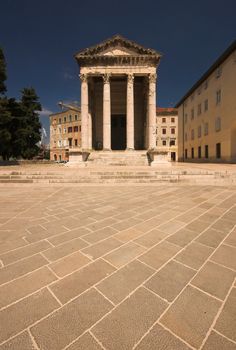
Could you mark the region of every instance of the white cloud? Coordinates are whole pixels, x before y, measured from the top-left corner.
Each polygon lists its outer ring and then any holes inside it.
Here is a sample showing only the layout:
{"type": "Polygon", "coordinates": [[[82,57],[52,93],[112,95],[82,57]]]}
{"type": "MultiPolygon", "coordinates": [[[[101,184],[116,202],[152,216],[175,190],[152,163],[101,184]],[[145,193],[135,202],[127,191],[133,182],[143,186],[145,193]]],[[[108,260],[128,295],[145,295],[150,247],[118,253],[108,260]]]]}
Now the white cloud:
{"type": "Polygon", "coordinates": [[[48,116],[53,113],[52,111],[45,108],[42,108],[42,111],[39,111],[40,116],[48,116]]]}

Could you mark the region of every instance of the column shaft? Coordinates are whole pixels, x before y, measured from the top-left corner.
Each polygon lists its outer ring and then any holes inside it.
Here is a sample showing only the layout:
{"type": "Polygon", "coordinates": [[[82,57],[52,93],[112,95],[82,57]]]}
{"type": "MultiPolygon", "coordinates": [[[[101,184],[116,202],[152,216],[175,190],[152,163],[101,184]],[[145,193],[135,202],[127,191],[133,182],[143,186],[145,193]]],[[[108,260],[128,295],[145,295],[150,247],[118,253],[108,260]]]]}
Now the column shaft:
{"type": "Polygon", "coordinates": [[[87,75],[83,74],[80,75],[81,81],[81,140],[82,150],[87,150],[88,148],[88,90],[87,75]]]}
{"type": "Polygon", "coordinates": [[[110,89],[110,75],[106,74],[103,77],[104,81],[103,90],[103,149],[106,150],[110,150],[111,148],[111,108],[110,89]]]}
{"type": "Polygon", "coordinates": [[[127,80],[127,116],[126,114],[127,122],[127,149],[130,150],[134,150],[134,82],[134,78],[133,74],[129,74],[127,80]]]}
{"type": "Polygon", "coordinates": [[[156,74],[150,74],[149,77],[149,85],[148,104],[148,143],[149,149],[155,149],[156,147],[156,74]]]}

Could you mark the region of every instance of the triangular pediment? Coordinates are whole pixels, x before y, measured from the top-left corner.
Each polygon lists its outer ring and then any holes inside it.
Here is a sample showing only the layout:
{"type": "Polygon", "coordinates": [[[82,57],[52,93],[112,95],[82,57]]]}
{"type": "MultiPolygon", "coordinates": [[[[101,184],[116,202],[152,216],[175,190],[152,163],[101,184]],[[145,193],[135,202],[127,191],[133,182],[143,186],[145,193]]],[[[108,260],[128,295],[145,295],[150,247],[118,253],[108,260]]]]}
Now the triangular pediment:
{"type": "Polygon", "coordinates": [[[97,45],[78,52],[75,56],[77,59],[82,58],[94,56],[113,56],[111,57],[118,56],[136,56],[140,55],[149,56],[156,56],[161,57],[160,53],[152,49],[146,48],[119,35],[116,35],[111,38],[104,41],[97,45]]]}
{"type": "Polygon", "coordinates": [[[138,53],[136,51],[129,49],[126,48],[121,46],[117,46],[113,47],[109,47],[109,48],[105,50],[100,52],[99,55],[112,56],[124,56],[137,55],[138,53]]]}

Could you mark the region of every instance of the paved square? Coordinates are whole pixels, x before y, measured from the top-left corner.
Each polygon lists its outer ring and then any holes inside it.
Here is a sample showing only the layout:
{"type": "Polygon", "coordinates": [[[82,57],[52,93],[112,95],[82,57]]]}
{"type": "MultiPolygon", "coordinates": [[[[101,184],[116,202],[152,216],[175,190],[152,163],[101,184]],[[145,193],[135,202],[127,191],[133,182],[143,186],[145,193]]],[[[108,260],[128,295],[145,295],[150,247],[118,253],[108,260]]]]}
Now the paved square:
{"type": "Polygon", "coordinates": [[[174,185],[70,185],[45,184],[11,184],[1,185],[0,234],[0,350],[84,350],[140,350],[185,350],[189,349],[218,350],[236,350],[236,242],[236,188],[232,186],[174,185]]]}

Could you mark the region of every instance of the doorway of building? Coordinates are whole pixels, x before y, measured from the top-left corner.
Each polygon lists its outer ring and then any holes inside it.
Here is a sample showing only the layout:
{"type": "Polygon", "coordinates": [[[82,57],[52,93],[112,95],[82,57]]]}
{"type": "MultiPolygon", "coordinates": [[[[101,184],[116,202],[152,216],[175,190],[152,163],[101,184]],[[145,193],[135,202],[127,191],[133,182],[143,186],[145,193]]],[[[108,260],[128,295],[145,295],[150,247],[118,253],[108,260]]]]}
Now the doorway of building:
{"type": "Polygon", "coordinates": [[[111,149],[114,150],[125,150],[126,148],[126,115],[112,115],[111,118],[111,149]]]}
{"type": "Polygon", "coordinates": [[[175,152],[171,152],[171,161],[176,161],[176,153],[175,152]]]}

